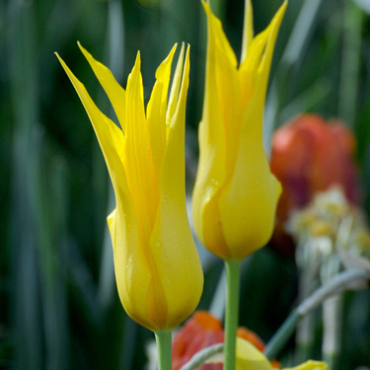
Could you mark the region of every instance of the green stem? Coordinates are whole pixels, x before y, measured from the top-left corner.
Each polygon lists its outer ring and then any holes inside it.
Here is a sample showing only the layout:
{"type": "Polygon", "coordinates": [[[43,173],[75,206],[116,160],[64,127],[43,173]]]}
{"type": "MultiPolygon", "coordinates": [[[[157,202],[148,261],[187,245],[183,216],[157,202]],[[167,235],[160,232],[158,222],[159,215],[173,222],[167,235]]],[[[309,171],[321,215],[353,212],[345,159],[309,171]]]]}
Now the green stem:
{"type": "Polygon", "coordinates": [[[275,358],[275,357],[280,351],[284,346],[293,333],[295,329],[297,323],[302,317],[295,311],[293,311],[270,341],[266,347],[264,353],[267,358],[271,360],[275,358]]]}
{"type": "Polygon", "coordinates": [[[219,343],[211,346],[199,351],[184,365],[179,369],[182,370],[192,370],[197,369],[203,365],[209,358],[218,353],[222,353],[224,349],[224,345],[223,343],[219,343]]]}
{"type": "Polygon", "coordinates": [[[238,322],[239,294],[241,260],[230,260],[225,262],[227,278],[227,296],[226,307],[225,330],[225,357],[224,370],[235,370],[236,344],[236,333],[238,322]]]}
{"type": "Polygon", "coordinates": [[[158,351],[158,370],[172,370],[172,331],[161,330],[156,332],[155,333],[158,351]]]}

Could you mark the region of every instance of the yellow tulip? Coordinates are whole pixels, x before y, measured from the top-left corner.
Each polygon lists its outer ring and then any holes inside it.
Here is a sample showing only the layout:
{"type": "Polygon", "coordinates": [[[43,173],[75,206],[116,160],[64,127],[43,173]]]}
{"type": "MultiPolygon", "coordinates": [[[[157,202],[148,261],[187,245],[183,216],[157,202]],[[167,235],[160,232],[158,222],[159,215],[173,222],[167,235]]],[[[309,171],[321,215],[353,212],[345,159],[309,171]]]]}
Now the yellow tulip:
{"type": "MultiPolygon", "coordinates": [[[[236,338],[236,370],[274,370],[270,362],[254,345],[247,341],[241,338],[236,338]]],[[[326,370],[328,365],[324,362],[310,360],[298,366],[291,368],[285,368],[282,370],[326,370]]],[[[206,363],[223,363],[223,354],[218,354],[211,357],[206,363]]]]}
{"type": "Polygon", "coordinates": [[[97,61],[79,44],[83,53],[108,96],[119,120],[120,128],[97,108],[84,86],[72,73],[65,63],[58,57],[80,98],[93,125],[108,168],[116,199],[116,209],[107,217],[114,251],[115,274],[120,299],[128,315],[143,326],[153,331],[173,329],[192,313],[199,301],[203,284],[203,277],[199,257],[191,233],[188,221],[185,202],[185,165],[184,160],[185,109],[189,78],[189,47],[184,61],[184,46],[182,47],[172,84],[169,100],[167,101],[172,61],[176,48],[176,44],[167,57],[158,68],[156,74],[156,81],[146,111],[144,110],[143,87],[140,69],[140,53],[128,78],[126,91],[117,83],[109,69],[97,61]]]}
{"type": "Polygon", "coordinates": [[[280,8],[267,28],[257,36],[253,37],[252,13],[251,2],[247,0],[242,57],[239,67],[234,53],[222,29],[221,21],[212,13],[208,2],[203,2],[208,24],[208,37],[205,93],[202,119],[199,130],[199,141],[200,151],[199,166],[193,196],[193,216],[196,233],[203,244],[213,253],[225,260],[240,260],[265,244],[270,237],[273,229],[276,207],[281,191],[281,185],[271,172],[263,146],[263,111],[271,61],[276,38],[286,7],[286,1],[280,8]]]}

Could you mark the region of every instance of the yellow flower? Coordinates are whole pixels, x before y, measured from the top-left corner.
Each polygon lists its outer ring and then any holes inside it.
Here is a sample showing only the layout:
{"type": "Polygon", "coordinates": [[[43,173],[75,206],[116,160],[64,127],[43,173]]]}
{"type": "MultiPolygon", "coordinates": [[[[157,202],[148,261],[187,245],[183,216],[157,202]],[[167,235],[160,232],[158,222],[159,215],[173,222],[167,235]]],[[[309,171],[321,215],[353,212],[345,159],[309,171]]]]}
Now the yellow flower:
{"type": "MultiPolygon", "coordinates": [[[[270,362],[254,345],[247,341],[241,338],[237,338],[236,347],[236,370],[274,370],[270,362]]],[[[327,370],[327,363],[322,362],[310,360],[296,367],[292,368],[284,368],[283,370],[327,370]]],[[[218,354],[211,357],[206,363],[223,363],[223,354],[218,354]]]]}
{"type": "Polygon", "coordinates": [[[117,126],[97,108],[84,87],[72,73],[63,61],[58,57],[77,92],[89,116],[103,152],[113,186],[116,200],[116,209],[107,217],[114,251],[115,274],[120,299],[127,313],[136,321],[152,331],[172,329],[182,322],[195,308],[200,298],[203,284],[203,276],[199,259],[188,222],[185,201],[185,174],[184,153],[185,109],[189,78],[189,47],[184,61],[184,46],[182,47],[172,85],[168,104],[167,99],[172,61],[176,45],[158,68],[156,74],[156,80],[146,112],[144,110],[143,87],[140,69],[140,53],[128,78],[126,91],[117,83],[109,69],[98,62],[79,44],[81,49],[108,96],[116,113],[121,127],[117,126]]]}
{"type": "MultiPolygon", "coordinates": [[[[236,370],[274,370],[269,360],[257,349],[249,342],[241,338],[237,338],[236,359],[236,370]]],[[[327,364],[323,362],[313,361],[310,360],[296,367],[292,368],[284,368],[284,370],[327,370],[327,364]]]]}
{"type": "Polygon", "coordinates": [[[205,93],[202,120],[200,124],[199,135],[200,155],[198,172],[193,195],[193,217],[196,232],[203,244],[213,253],[225,260],[234,259],[242,259],[265,244],[271,236],[277,202],[281,192],[281,185],[270,171],[269,164],[263,146],[263,111],[271,61],[276,38],[286,7],[286,1],[280,8],[265,31],[254,37],[250,1],[247,1],[245,20],[242,59],[239,67],[234,53],[223,31],[220,20],[212,13],[208,2],[203,2],[208,22],[208,38],[205,93]]]}

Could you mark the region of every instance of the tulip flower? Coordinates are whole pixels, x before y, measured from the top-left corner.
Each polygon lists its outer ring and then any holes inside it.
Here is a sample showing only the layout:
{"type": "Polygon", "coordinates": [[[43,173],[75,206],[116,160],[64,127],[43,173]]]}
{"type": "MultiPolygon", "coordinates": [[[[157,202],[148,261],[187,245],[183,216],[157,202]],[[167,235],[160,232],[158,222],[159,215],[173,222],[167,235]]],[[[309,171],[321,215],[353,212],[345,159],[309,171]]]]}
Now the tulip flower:
{"type": "Polygon", "coordinates": [[[343,189],[348,200],[355,203],[358,199],[356,181],[356,171],[355,156],[356,142],[353,134],[343,123],[338,120],[327,121],[318,115],[312,114],[302,114],[283,125],[274,133],[272,140],[271,167],[272,171],[283,185],[283,191],[277,207],[277,223],[274,232],[273,243],[274,247],[287,254],[294,254],[294,245],[285,230],[285,224],[292,211],[305,207],[313,198],[317,192],[327,190],[334,185],[340,185],[343,189]]]}
{"type": "Polygon", "coordinates": [[[253,38],[252,9],[250,0],[246,0],[244,22],[244,32],[241,61],[239,66],[235,55],[223,31],[221,21],[212,13],[209,2],[202,2],[207,18],[208,36],[205,91],[202,120],[199,129],[199,140],[200,154],[198,171],[193,194],[193,218],[195,230],[200,240],[206,248],[226,261],[227,285],[227,294],[225,327],[226,331],[225,348],[225,370],[235,370],[235,340],[238,315],[240,272],[240,263],[247,255],[260,248],[270,239],[273,230],[276,207],[281,191],[281,185],[271,172],[263,145],[263,112],[271,62],[276,38],[287,4],[282,5],[267,28],[257,36],[253,38]]]}
{"type": "Polygon", "coordinates": [[[172,50],[156,71],[156,81],[146,111],[144,110],[143,87],[140,69],[140,54],[138,54],[125,90],[117,83],[109,69],[98,62],[79,44],[81,50],[108,96],[119,120],[120,128],[98,109],[88,94],[84,86],[73,74],[64,62],[58,57],[80,98],[92,123],[105,159],[114,190],[116,205],[115,210],[107,217],[114,251],[114,267],[119,296],[123,306],[130,317],[143,326],[155,332],[171,330],[182,322],[195,308],[200,298],[203,282],[201,266],[188,221],[185,203],[185,162],[184,151],[185,109],[189,78],[189,47],[184,61],[184,45],[181,50],[167,104],[167,100],[172,62],[176,46],[172,50]]]}
{"type": "Polygon", "coordinates": [[[222,29],[221,21],[212,13],[208,2],[203,2],[208,22],[208,43],[206,69],[206,81],[202,121],[199,130],[199,138],[200,154],[198,171],[193,196],[193,214],[194,224],[197,235],[206,248],[224,260],[241,260],[254,251],[262,247],[269,239],[273,230],[276,206],[281,192],[281,185],[270,171],[269,164],[263,146],[263,112],[270,67],[276,38],[286,7],[286,2],[282,5],[267,28],[257,36],[253,38],[252,11],[250,1],[247,0],[242,60],[239,67],[234,53],[222,29]]]}

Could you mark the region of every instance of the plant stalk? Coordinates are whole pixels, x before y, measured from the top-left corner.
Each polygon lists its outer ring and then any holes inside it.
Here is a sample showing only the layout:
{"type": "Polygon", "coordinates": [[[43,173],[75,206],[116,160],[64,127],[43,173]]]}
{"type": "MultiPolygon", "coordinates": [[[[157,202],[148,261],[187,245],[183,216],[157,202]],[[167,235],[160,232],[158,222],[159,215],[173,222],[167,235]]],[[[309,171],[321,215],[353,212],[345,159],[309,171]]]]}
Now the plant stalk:
{"type": "Polygon", "coordinates": [[[172,370],[172,331],[168,330],[162,330],[155,332],[155,336],[158,350],[158,370],[172,370]]]}
{"type": "Polygon", "coordinates": [[[236,332],[238,323],[239,303],[240,272],[241,262],[240,260],[230,260],[225,262],[227,278],[227,293],[226,306],[225,329],[225,355],[224,370],[235,370],[236,359],[236,332]]]}

